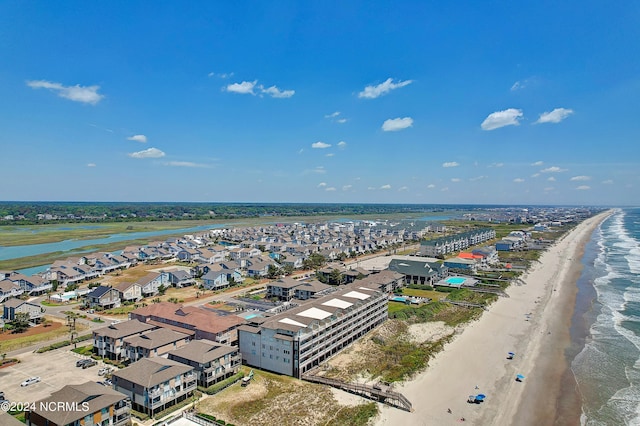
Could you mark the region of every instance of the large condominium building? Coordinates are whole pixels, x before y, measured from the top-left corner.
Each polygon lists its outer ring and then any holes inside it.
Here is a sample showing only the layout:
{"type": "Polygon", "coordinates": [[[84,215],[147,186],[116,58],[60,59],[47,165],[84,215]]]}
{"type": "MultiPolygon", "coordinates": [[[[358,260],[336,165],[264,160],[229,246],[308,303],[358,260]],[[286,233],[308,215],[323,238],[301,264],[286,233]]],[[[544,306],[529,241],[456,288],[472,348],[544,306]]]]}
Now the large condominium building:
{"type": "Polygon", "coordinates": [[[265,319],[252,318],[250,324],[241,326],[238,330],[239,347],[244,363],[251,366],[299,378],[305,373],[360,338],[387,319],[387,294],[378,283],[357,280],[353,283],[341,287],[331,294],[307,301],[299,306],[265,319]]]}
{"type": "Polygon", "coordinates": [[[140,335],[144,333],[158,328],[157,325],[148,324],[135,320],[131,320],[118,323],[114,323],[108,326],[93,331],[93,353],[100,356],[113,360],[117,360],[126,359],[126,353],[124,349],[124,340],[130,337],[140,335]]]}

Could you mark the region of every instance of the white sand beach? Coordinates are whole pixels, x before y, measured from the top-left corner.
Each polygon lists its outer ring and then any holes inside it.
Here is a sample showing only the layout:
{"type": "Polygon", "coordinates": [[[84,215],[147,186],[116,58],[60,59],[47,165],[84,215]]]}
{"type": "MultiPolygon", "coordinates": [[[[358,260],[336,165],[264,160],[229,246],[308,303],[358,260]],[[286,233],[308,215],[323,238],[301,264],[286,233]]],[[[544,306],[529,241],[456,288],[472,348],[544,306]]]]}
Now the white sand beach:
{"type": "Polygon", "coordinates": [[[550,363],[562,364],[564,350],[569,343],[569,325],[576,293],[576,283],[581,267],[580,260],[586,243],[597,226],[610,212],[605,212],[583,222],[544,253],[541,258],[523,277],[522,283],[513,285],[507,290],[509,298],[501,298],[477,321],[469,325],[433,359],[425,372],[395,389],[403,394],[412,402],[414,411],[410,413],[383,405],[376,425],[441,425],[461,423],[461,418],[465,418],[465,424],[500,425],[552,424],[555,417],[555,405],[559,388],[558,371],[545,371],[550,363]],[[488,397],[482,404],[467,404],[467,396],[482,393],[488,397]],[[511,351],[516,353],[514,359],[508,361],[507,354],[511,351]],[[525,375],[522,383],[515,380],[517,374],[525,375]]]}

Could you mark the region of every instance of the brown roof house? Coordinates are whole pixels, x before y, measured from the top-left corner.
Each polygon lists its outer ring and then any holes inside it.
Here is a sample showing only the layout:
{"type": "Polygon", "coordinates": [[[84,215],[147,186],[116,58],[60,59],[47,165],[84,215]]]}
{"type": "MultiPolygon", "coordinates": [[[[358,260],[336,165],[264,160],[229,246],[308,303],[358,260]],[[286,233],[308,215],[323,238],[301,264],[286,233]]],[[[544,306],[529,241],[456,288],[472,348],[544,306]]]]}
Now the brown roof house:
{"type": "Polygon", "coordinates": [[[237,347],[223,345],[207,340],[195,340],[182,347],[168,353],[168,359],[176,361],[193,367],[198,377],[198,386],[208,387],[237,373],[242,360],[241,355],[237,347]]]}
{"type": "Polygon", "coordinates": [[[117,426],[122,426],[130,424],[130,405],[129,398],[124,394],[94,382],[87,382],[82,384],[65,386],[48,397],[33,403],[34,409],[25,412],[26,424],[36,426],[100,425],[117,426]]]}
{"type": "Polygon", "coordinates": [[[93,353],[100,356],[113,360],[120,360],[126,358],[124,347],[124,339],[131,336],[135,336],[159,328],[155,325],[149,324],[135,320],[130,320],[118,323],[114,323],[110,325],[93,331],[93,353]]]}
{"type": "Polygon", "coordinates": [[[115,390],[122,393],[130,398],[134,410],[148,414],[152,417],[157,413],[179,402],[191,397],[197,386],[197,378],[193,367],[171,360],[159,357],[142,359],[134,364],[121,370],[114,372],[112,376],[113,386],[115,390]]]}
{"type": "Polygon", "coordinates": [[[223,316],[204,308],[193,306],[185,306],[168,302],[160,302],[136,309],[129,314],[130,318],[151,324],[187,333],[191,331],[195,332],[195,339],[206,339],[221,343],[232,345],[237,345],[237,328],[246,321],[235,315],[227,315],[223,316]]]}
{"type": "Polygon", "coordinates": [[[166,328],[160,328],[143,334],[128,337],[124,339],[124,344],[123,348],[127,359],[132,362],[138,361],[140,359],[161,356],[172,350],[182,347],[190,341],[190,334],[182,333],[166,328]]]}

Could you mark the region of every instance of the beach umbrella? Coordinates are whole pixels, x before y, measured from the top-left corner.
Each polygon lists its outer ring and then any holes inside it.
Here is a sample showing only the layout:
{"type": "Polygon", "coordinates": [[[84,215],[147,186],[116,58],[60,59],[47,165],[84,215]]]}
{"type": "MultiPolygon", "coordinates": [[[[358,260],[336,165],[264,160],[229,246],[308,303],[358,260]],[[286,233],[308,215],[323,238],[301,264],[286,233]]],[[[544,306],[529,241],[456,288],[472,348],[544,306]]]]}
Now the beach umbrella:
{"type": "Polygon", "coordinates": [[[508,355],[513,356],[516,354],[513,352],[508,352],[508,355]]]}
{"type": "Polygon", "coordinates": [[[478,402],[482,402],[486,397],[487,396],[483,394],[479,394],[475,396],[475,400],[478,402]]]}
{"type": "Polygon", "coordinates": [[[524,379],[526,377],[520,374],[519,374],[517,375],[516,376],[516,380],[519,380],[520,381],[524,379]]]}

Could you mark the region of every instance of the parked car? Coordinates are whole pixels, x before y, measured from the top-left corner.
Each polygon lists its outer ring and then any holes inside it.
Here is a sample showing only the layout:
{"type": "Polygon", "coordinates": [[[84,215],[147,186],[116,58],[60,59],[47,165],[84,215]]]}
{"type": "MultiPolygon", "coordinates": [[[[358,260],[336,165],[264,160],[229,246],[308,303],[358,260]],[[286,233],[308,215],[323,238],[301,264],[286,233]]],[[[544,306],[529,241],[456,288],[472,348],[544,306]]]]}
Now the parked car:
{"type": "Polygon", "coordinates": [[[104,381],[104,384],[107,386],[112,386],[113,384],[113,383],[111,379],[108,379],[104,381]]]}
{"type": "Polygon", "coordinates": [[[81,367],[90,360],[88,359],[81,359],[76,362],[76,367],[81,367]]]}
{"type": "Polygon", "coordinates": [[[84,369],[97,365],[97,361],[96,361],[92,359],[88,359],[83,365],[82,363],[82,368],[84,369]]]}
{"type": "Polygon", "coordinates": [[[23,387],[30,386],[28,385],[34,384],[40,382],[40,377],[36,376],[37,377],[32,377],[22,382],[20,386],[23,387]]]}
{"type": "Polygon", "coordinates": [[[110,373],[112,370],[112,368],[108,367],[104,367],[100,369],[99,368],[98,375],[101,376],[106,375],[110,373]]]}

